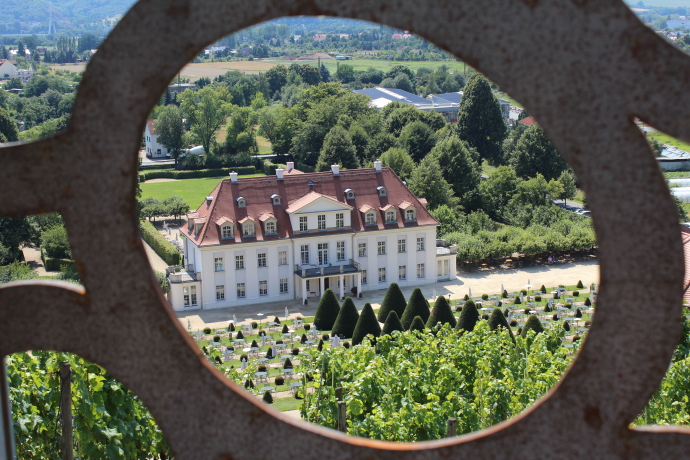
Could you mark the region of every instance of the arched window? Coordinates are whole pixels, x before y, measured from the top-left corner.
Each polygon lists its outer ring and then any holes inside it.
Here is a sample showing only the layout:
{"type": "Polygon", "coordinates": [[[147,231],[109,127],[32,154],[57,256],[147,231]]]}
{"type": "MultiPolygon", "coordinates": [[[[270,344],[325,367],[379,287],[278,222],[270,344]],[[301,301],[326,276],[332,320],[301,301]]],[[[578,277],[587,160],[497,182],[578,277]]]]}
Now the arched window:
{"type": "Polygon", "coordinates": [[[244,197],[238,197],[236,200],[239,208],[245,208],[246,206],[246,201],[244,197]]]}

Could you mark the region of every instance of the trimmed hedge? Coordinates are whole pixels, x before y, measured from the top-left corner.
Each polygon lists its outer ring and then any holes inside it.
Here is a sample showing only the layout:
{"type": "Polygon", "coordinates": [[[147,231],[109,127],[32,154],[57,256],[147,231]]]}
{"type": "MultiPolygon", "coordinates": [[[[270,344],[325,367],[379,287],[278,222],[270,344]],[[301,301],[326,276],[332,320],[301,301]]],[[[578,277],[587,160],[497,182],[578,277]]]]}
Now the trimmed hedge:
{"type": "Polygon", "coordinates": [[[438,296],[425,327],[431,329],[437,325],[445,323],[449,323],[451,328],[455,328],[457,323],[457,322],[448,303],[447,299],[443,296],[438,296]]]}
{"type": "Polygon", "coordinates": [[[51,258],[45,255],[44,251],[41,247],[40,256],[44,265],[45,270],[50,271],[60,271],[63,265],[68,271],[72,271],[76,272],[76,267],[74,261],[70,259],[65,259],[51,258]]]}
{"type": "Polygon", "coordinates": [[[139,171],[161,170],[163,170],[174,169],[175,167],[174,163],[170,163],[172,164],[161,164],[141,165],[138,167],[139,171]]]}
{"type": "Polygon", "coordinates": [[[381,334],[381,328],[370,303],[366,303],[358,319],[352,338],[352,345],[359,345],[368,334],[378,338],[381,334]]]}
{"type": "Polygon", "coordinates": [[[145,221],[140,221],[140,226],[142,237],[158,256],[162,258],[168,265],[179,265],[181,262],[181,256],[177,249],[162,235],[156,230],[152,223],[145,221]]]}
{"type": "Polygon", "coordinates": [[[275,170],[275,169],[280,168],[287,170],[287,166],[284,164],[280,164],[274,163],[268,160],[263,160],[261,168],[262,168],[262,172],[267,175],[276,175],[275,170]]]}
{"type": "Polygon", "coordinates": [[[184,179],[208,177],[228,176],[231,171],[237,172],[240,175],[256,174],[257,172],[255,166],[244,166],[240,167],[211,169],[193,170],[176,170],[172,169],[160,170],[151,170],[139,173],[139,181],[144,182],[148,180],[161,178],[176,179],[184,179]]]}
{"type": "Polygon", "coordinates": [[[335,335],[343,336],[343,338],[352,338],[359,319],[359,314],[353,301],[350,297],[347,296],[340,309],[335,322],[332,328],[331,333],[335,335]]]}

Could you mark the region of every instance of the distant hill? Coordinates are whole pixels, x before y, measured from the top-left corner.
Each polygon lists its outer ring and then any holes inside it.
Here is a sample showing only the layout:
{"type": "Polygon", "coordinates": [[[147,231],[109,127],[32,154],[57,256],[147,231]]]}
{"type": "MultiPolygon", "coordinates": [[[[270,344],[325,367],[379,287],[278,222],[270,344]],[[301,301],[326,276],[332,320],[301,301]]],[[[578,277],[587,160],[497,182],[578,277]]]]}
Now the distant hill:
{"type": "MultiPolygon", "coordinates": [[[[88,30],[98,26],[102,20],[124,14],[135,2],[135,0],[52,0],[53,21],[57,32],[67,32],[75,30],[88,30]]],[[[2,0],[2,7],[0,7],[0,25],[4,26],[1,33],[34,33],[39,34],[47,32],[51,6],[49,0],[2,0]]]]}

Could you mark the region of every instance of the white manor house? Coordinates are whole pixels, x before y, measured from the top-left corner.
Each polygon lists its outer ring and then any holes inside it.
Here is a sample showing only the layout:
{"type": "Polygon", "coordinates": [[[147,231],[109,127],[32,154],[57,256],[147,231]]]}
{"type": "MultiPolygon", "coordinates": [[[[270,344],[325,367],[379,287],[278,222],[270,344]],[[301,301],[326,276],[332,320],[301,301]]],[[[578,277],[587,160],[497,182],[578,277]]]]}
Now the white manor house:
{"type": "Polygon", "coordinates": [[[319,298],[328,287],[341,297],[355,295],[362,291],[384,289],[393,281],[402,287],[422,285],[455,278],[455,248],[436,243],[437,222],[426,209],[426,200],[415,197],[393,171],[376,160],[374,168],[342,171],[335,164],[330,172],[303,173],[294,169],[293,163],[288,163],[287,170],[277,169],[276,175],[238,179],[237,173],[230,173],[230,178],[221,181],[198,209],[187,214],[187,224],[182,226],[185,268],[177,272],[169,271],[170,286],[169,299],[175,310],[198,308],[207,309],[285,300],[319,298]]]}

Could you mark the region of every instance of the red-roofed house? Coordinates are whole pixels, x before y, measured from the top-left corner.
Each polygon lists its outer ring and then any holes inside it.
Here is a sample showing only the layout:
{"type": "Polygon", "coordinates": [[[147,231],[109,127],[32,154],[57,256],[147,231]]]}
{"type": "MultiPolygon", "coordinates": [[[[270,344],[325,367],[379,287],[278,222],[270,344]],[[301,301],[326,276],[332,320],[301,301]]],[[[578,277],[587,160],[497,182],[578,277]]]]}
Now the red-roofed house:
{"type": "Polygon", "coordinates": [[[534,125],[539,125],[533,116],[528,116],[518,121],[518,123],[527,127],[530,127],[534,125]]]}
{"type": "Polygon", "coordinates": [[[221,181],[197,210],[189,213],[187,224],[182,227],[184,256],[187,264],[186,271],[170,275],[171,287],[169,298],[174,309],[225,307],[298,298],[319,297],[329,287],[342,297],[366,290],[385,289],[393,280],[404,287],[433,283],[440,279],[455,279],[455,248],[436,248],[436,228],[439,224],[390,168],[384,168],[378,160],[374,168],[342,171],[335,165],[330,172],[289,174],[280,168],[271,176],[238,179],[236,173],[221,181]]]}
{"type": "Polygon", "coordinates": [[[157,141],[158,136],[155,132],[154,127],[154,120],[147,120],[145,131],[145,135],[146,155],[149,158],[161,158],[165,157],[169,152],[169,150],[157,141]]]}

